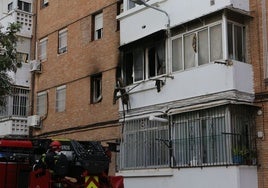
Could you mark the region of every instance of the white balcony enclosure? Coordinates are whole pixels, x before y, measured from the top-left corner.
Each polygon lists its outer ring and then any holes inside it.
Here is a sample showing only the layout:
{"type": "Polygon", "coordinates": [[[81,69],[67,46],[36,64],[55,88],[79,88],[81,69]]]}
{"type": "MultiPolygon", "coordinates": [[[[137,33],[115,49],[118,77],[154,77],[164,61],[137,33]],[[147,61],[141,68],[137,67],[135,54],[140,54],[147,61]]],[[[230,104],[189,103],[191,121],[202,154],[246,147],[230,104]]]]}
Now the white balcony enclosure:
{"type": "MultiPolygon", "coordinates": [[[[166,104],[165,108],[171,107],[177,101],[181,101],[185,99],[198,98],[201,100],[206,96],[210,96],[213,94],[214,99],[234,99],[238,97],[245,101],[252,102],[254,98],[253,77],[252,65],[240,62],[233,61],[233,65],[227,65],[214,63],[212,64],[208,64],[181,72],[177,72],[173,73],[174,79],[166,78],[165,83],[162,87],[160,92],[157,92],[154,79],[143,82],[129,86],[130,102],[131,109],[137,109],[149,106],[154,106],[158,104],[166,104]],[[236,92],[243,94],[236,97],[236,92]]],[[[121,105],[121,110],[123,110],[121,105]]]]}
{"type": "MultiPolygon", "coordinates": [[[[176,26],[217,11],[226,8],[232,8],[241,11],[249,12],[249,0],[192,0],[188,1],[168,0],[148,0],[147,4],[154,6],[167,12],[170,18],[170,26],[171,28],[176,26]]],[[[144,37],[162,29],[166,29],[168,21],[167,16],[160,12],[142,5],[137,5],[132,8],[128,7],[130,0],[124,0],[124,12],[119,15],[118,18],[120,21],[120,44],[123,45],[144,37]]]]}

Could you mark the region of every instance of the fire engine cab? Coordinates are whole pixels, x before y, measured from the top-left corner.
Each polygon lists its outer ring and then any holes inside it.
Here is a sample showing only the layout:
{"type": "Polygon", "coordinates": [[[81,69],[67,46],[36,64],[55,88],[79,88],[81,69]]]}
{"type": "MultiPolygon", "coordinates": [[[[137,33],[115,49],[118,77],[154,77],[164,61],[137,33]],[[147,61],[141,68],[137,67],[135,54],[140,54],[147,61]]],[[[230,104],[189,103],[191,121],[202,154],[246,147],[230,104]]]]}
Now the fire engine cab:
{"type": "Polygon", "coordinates": [[[123,177],[119,176],[108,176],[108,172],[110,160],[110,154],[111,150],[103,147],[100,142],[90,141],[83,141],[79,142],[74,140],[60,140],[62,148],[61,152],[66,158],[68,170],[64,176],[56,176],[50,169],[37,165],[41,157],[49,149],[50,143],[54,140],[48,139],[16,139],[2,138],[0,141],[0,188],[57,188],[65,187],[74,188],[123,188],[123,177]]]}

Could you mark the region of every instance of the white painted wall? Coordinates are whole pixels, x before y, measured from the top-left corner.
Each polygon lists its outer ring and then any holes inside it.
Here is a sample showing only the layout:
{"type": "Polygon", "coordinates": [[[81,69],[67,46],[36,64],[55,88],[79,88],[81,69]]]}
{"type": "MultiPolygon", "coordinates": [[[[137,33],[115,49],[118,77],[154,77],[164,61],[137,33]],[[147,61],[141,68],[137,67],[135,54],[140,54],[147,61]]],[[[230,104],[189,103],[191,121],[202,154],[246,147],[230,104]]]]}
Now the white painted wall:
{"type": "MultiPolygon", "coordinates": [[[[222,9],[226,7],[232,7],[240,9],[245,11],[249,11],[249,0],[215,0],[215,5],[210,5],[211,0],[189,0],[185,1],[171,0],[149,0],[148,4],[154,5],[158,2],[159,8],[165,11],[169,14],[171,23],[171,27],[181,24],[208,14],[222,9]]],[[[167,21],[167,16],[159,11],[144,7],[143,5],[135,7],[129,10],[126,10],[117,17],[120,21],[120,45],[126,44],[151,34],[162,29],[166,29],[167,21]]],[[[127,0],[124,0],[124,3],[127,3],[127,0]]]]}
{"type": "MultiPolygon", "coordinates": [[[[131,109],[139,108],[157,104],[160,104],[180,100],[211,94],[223,92],[225,91],[236,90],[250,94],[254,94],[253,81],[253,76],[252,65],[244,63],[238,62],[233,62],[233,65],[229,66],[221,64],[208,64],[190,69],[185,71],[173,73],[174,79],[167,78],[164,86],[162,87],[160,92],[158,93],[155,87],[155,81],[147,81],[142,83],[130,92],[130,101],[131,109]]],[[[129,87],[130,89],[133,85],[129,87]]]]}
{"type": "Polygon", "coordinates": [[[162,176],[159,169],[154,169],[158,172],[156,176],[151,170],[151,172],[144,170],[137,170],[135,173],[126,171],[118,174],[124,176],[124,183],[125,187],[130,188],[146,188],[150,187],[157,188],[176,188],[174,187],[183,188],[257,188],[257,167],[251,166],[230,166],[228,167],[190,168],[172,169],[169,175],[165,171],[162,176]]]}
{"type": "Polygon", "coordinates": [[[26,87],[30,87],[31,80],[30,77],[31,76],[30,71],[30,64],[28,63],[22,63],[22,67],[19,68],[18,67],[16,72],[10,72],[8,73],[9,75],[12,79],[13,80],[13,84],[16,85],[26,87]]]}

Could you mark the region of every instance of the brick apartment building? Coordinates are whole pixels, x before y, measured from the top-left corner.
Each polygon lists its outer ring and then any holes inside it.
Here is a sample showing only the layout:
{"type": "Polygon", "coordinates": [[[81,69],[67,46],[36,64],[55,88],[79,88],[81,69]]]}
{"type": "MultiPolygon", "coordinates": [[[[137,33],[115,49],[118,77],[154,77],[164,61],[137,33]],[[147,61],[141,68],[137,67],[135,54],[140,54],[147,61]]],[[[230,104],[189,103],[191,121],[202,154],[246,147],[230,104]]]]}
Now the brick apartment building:
{"type": "Polygon", "coordinates": [[[267,137],[268,131],[267,127],[268,123],[268,90],[267,86],[268,82],[268,63],[267,48],[268,43],[267,39],[268,35],[267,31],[268,5],[268,0],[255,1],[251,0],[250,3],[251,14],[252,18],[250,19],[249,26],[249,33],[250,33],[248,45],[247,44],[251,64],[253,65],[254,77],[255,103],[260,107],[257,115],[256,122],[256,129],[257,131],[256,140],[258,152],[258,188],[268,188],[267,176],[268,178],[268,162],[267,158],[268,152],[268,144],[267,137]]]}
{"type": "Polygon", "coordinates": [[[36,59],[32,61],[32,69],[31,71],[33,80],[32,89],[33,93],[31,103],[32,116],[28,119],[33,127],[32,134],[41,138],[66,138],[80,140],[86,140],[101,141],[104,145],[108,142],[116,142],[120,137],[120,126],[118,122],[118,104],[113,104],[113,94],[115,83],[116,72],[118,63],[119,29],[116,17],[120,9],[120,4],[115,0],[101,0],[97,1],[82,0],[76,1],[68,0],[60,1],[38,0],[35,5],[35,10],[36,26],[34,30],[37,44],[33,44],[36,59]]]}

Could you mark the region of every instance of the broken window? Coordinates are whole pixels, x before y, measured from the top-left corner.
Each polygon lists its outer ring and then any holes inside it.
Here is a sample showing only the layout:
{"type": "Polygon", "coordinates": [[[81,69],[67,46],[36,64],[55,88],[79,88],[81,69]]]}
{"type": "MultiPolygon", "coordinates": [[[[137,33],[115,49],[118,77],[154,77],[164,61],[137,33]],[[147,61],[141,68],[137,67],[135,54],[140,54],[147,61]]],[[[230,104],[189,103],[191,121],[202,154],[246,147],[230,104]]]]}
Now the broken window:
{"type": "Polygon", "coordinates": [[[129,48],[123,52],[123,64],[122,68],[123,76],[124,83],[127,85],[140,81],[149,79],[166,73],[165,49],[165,42],[163,39],[162,41],[146,43],[140,42],[139,41],[139,45],[135,45],[130,48],[129,48]],[[143,46],[141,45],[140,44],[144,44],[143,46]]]}
{"type": "Polygon", "coordinates": [[[91,77],[91,103],[97,103],[101,101],[102,97],[102,74],[97,74],[92,76],[91,77]]]}

